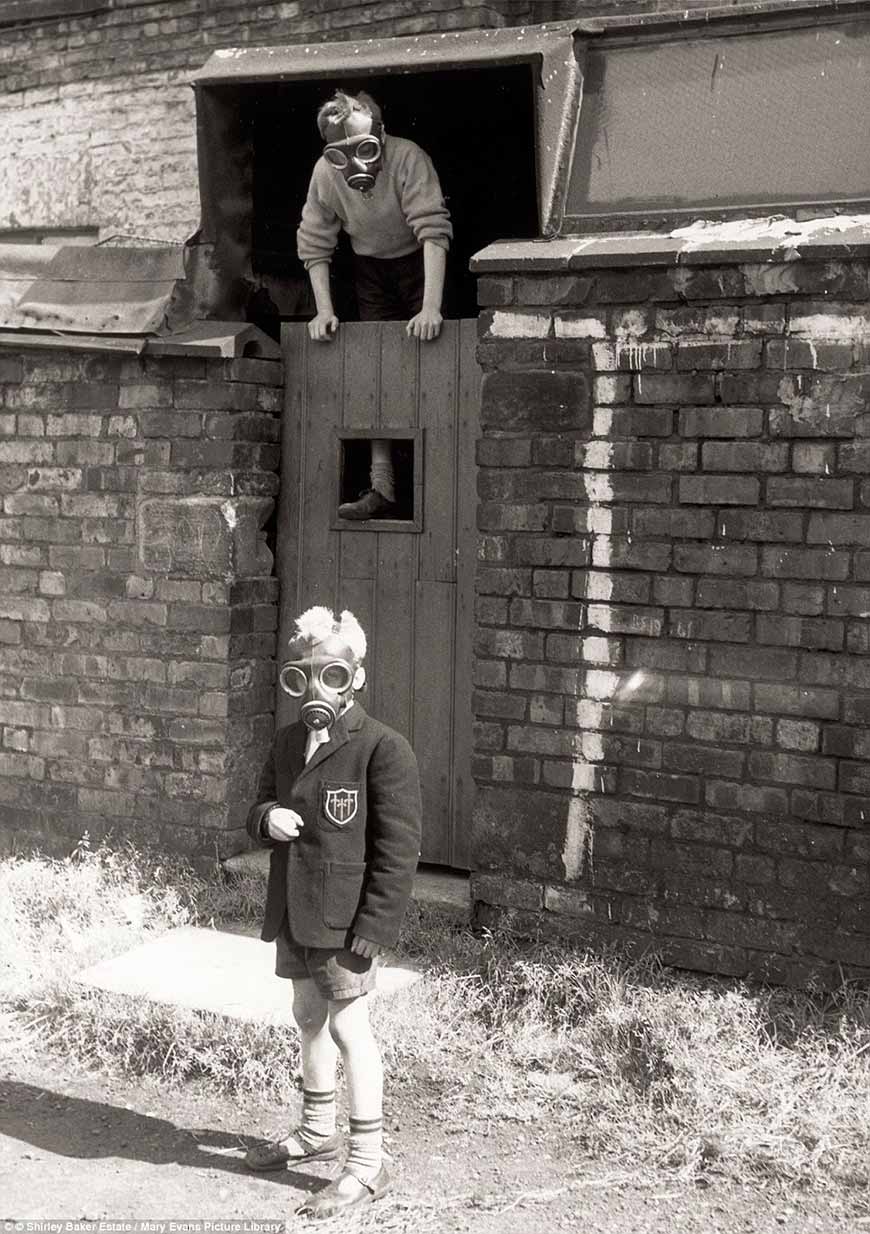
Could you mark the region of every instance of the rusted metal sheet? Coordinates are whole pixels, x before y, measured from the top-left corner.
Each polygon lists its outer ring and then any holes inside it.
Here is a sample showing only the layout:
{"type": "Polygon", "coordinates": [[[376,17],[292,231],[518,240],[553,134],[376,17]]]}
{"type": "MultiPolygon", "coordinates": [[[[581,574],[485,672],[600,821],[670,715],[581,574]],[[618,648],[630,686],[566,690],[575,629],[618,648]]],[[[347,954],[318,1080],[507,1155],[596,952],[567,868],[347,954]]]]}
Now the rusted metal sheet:
{"type": "Polygon", "coordinates": [[[178,282],[186,277],[181,246],[134,248],[126,247],[74,246],[64,247],[0,244],[0,328],[71,332],[79,334],[131,335],[164,333],[166,316],[178,282]]]}

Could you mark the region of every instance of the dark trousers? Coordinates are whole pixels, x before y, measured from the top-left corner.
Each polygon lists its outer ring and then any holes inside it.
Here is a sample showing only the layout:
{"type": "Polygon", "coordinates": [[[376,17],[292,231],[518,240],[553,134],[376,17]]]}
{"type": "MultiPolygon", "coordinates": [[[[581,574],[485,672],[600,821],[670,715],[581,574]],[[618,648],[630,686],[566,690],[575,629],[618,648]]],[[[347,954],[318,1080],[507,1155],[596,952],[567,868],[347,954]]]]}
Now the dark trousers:
{"type": "Polygon", "coordinates": [[[408,320],[421,311],[425,284],[423,252],[422,248],[404,256],[389,260],[353,253],[354,284],[360,321],[408,320]]]}

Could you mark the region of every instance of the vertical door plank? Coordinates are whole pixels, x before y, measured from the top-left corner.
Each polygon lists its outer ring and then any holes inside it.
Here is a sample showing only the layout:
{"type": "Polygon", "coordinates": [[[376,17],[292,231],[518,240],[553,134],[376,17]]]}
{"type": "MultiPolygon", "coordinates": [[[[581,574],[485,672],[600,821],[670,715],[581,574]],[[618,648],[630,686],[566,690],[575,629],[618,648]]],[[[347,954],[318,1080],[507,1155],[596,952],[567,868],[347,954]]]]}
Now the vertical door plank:
{"type": "MultiPolygon", "coordinates": [[[[373,429],[378,423],[380,395],[380,323],[345,323],[341,327],[345,340],[345,367],[342,427],[352,429],[373,429]]],[[[339,532],[341,550],[340,578],[374,579],[377,566],[377,535],[372,531],[353,530],[339,532]]]]}
{"type": "Polygon", "coordinates": [[[476,444],[480,434],[479,416],[481,373],[475,357],[478,324],[473,319],[461,321],[456,457],[457,539],[456,628],[453,691],[454,736],[453,757],[453,814],[450,863],[457,867],[469,867],[471,858],[470,833],[474,796],[472,773],[472,683],[474,608],[474,592],[477,552],[476,444]]]}
{"type": "Polygon", "coordinates": [[[422,845],[422,861],[445,864],[450,860],[452,801],[453,677],[452,668],[454,656],[453,634],[455,589],[454,584],[422,580],[417,583],[417,594],[414,648],[414,742],[420,768],[423,800],[424,831],[422,845]]]}
{"type": "Polygon", "coordinates": [[[420,579],[451,581],[455,578],[455,514],[457,393],[459,322],[445,322],[439,340],[420,344],[420,424],[424,431],[425,464],[423,481],[424,507],[423,529],[420,546],[420,579]]]}
{"type": "Polygon", "coordinates": [[[373,666],[377,701],[377,718],[401,732],[410,742],[414,743],[411,703],[414,691],[413,661],[414,609],[414,567],[416,559],[416,539],[412,534],[382,532],[379,536],[378,567],[375,597],[376,629],[373,666]]]}
{"type": "Polygon", "coordinates": [[[360,700],[367,711],[378,717],[377,685],[374,672],[376,636],[375,599],[375,584],[372,578],[342,578],[340,609],[349,609],[357,618],[366,634],[368,646],[365,664],[367,679],[365,690],[360,696],[360,700]]]}
{"type": "Polygon", "coordinates": [[[343,385],[343,336],[341,331],[332,343],[309,343],[307,349],[308,388],[303,446],[303,479],[300,497],[299,533],[300,537],[298,603],[302,609],[315,604],[335,605],[338,580],[338,534],[330,528],[337,495],[337,467],[335,427],[340,423],[343,385]]]}
{"type": "Polygon", "coordinates": [[[418,354],[422,344],[405,336],[405,323],[394,322],[381,324],[381,378],[379,427],[390,428],[416,428],[419,396],[418,377],[418,354]]]}
{"type": "MultiPolygon", "coordinates": [[[[299,324],[284,324],[282,331],[282,344],[285,379],[285,390],[281,442],[281,478],[276,539],[276,572],[280,581],[280,605],[277,660],[279,668],[284,658],[283,653],[292,632],[293,622],[299,611],[300,560],[302,523],[301,495],[304,488],[308,387],[307,352],[308,343],[307,326],[299,324]]],[[[296,707],[276,683],[276,723],[282,726],[295,717],[296,707]]]]}

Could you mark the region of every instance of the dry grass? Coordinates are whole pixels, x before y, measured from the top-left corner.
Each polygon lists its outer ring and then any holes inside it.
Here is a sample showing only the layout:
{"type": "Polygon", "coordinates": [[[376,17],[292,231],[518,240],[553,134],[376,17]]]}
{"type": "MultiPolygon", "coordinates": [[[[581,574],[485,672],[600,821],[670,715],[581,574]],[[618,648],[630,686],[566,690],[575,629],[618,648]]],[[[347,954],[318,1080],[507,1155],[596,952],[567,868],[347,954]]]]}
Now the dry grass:
{"type": "MultiPolygon", "coordinates": [[[[800,1187],[870,1191],[870,991],[848,986],[832,994],[783,990],[688,976],[644,962],[482,935],[415,909],[409,916],[401,949],[427,966],[424,981],[372,1006],[394,1101],[427,1093],[434,1109],[449,1109],[460,1122],[491,1118],[557,1124],[567,1149],[606,1159],[615,1169],[660,1164],[689,1177],[715,1170],[734,1177],[761,1176],[800,1187]]],[[[293,1034],[94,992],[77,985],[68,974],[176,925],[257,919],[263,891],[257,880],[230,886],[149,854],[92,852],[84,845],[67,861],[15,858],[0,862],[0,1010],[18,1051],[50,1045],[90,1067],[160,1075],[172,1082],[203,1076],[230,1092],[248,1091],[284,1100],[292,1090],[296,1045],[293,1034]]]]}

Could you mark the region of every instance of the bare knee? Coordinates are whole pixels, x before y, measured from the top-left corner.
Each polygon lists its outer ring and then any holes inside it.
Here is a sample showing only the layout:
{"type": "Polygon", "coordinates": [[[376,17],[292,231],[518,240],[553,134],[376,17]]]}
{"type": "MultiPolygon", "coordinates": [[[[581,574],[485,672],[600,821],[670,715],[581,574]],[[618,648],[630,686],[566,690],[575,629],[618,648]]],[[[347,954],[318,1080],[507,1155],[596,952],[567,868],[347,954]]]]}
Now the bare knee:
{"type": "Polygon", "coordinates": [[[371,1034],[369,1023],[367,1003],[364,995],[350,999],[331,1000],[329,1004],[329,1031],[337,1047],[344,1052],[371,1034]]]}
{"type": "Polygon", "coordinates": [[[312,981],[294,982],[292,1010],[294,1019],[301,1033],[306,1036],[316,1036],[323,1028],[328,1018],[328,1003],[319,992],[312,981]]]}

